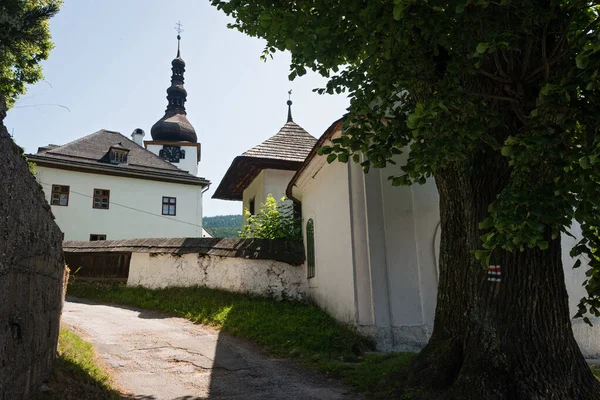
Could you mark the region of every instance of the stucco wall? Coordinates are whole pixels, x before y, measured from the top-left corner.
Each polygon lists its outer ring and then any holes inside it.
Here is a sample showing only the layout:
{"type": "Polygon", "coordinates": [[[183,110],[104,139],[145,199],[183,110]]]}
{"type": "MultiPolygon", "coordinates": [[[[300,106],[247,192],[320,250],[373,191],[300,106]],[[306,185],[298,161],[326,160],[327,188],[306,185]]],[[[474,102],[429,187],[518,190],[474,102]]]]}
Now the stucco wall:
{"type": "MultiPolygon", "coordinates": [[[[259,174],[243,192],[243,197],[242,214],[245,209],[249,209],[250,200],[254,198],[255,202],[255,212],[257,212],[261,209],[261,205],[265,203],[267,197],[270,193],[278,202],[285,194],[285,191],[289,182],[296,171],[292,171],[269,169],[264,169],[259,174]]],[[[243,224],[245,224],[247,216],[243,215],[243,224]]],[[[291,203],[291,200],[286,200],[286,203],[291,203]]]]}
{"type": "Polygon", "coordinates": [[[30,398],[44,380],[49,377],[56,351],[63,294],[64,263],[61,245],[61,233],[44,198],[43,192],[31,174],[19,148],[13,142],[1,122],[4,117],[3,103],[0,98],[0,183],[0,273],[0,399],[17,400],[30,398]]]}
{"type": "Polygon", "coordinates": [[[199,254],[185,254],[181,255],[149,253],[132,253],[127,286],[141,286],[151,289],[170,287],[180,287],[201,286],[237,292],[248,293],[279,299],[283,298],[300,300],[305,298],[306,290],[306,280],[301,266],[295,266],[279,261],[227,257],[199,254]]]}
{"type": "Polygon", "coordinates": [[[337,319],[345,323],[355,324],[356,318],[356,312],[353,263],[353,252],[351,231],[350,208],[348,197],[349,190],[348,173],[348,164],[334,163],[309,174],[310,178],[302,183],[302,207],[304,242],[306,243],[306,223],[312,218],[314,222],[315,252],[315,277],[308,280],[308,291],[310,299],[337,319]]]}
{"type": "MultiPolygon", "coordinates": [[[[172,145],[180,146],[182,150],[185,150],[185,159],[180,159],[178,163],[171,163],[175,166],[182,170],[187,171],[192,175],[197,176],[199,171],[198,170],[198,156],[197,149],[195,144],[188,144],[187,146],[185,142],[177,142],[172,145]]],[[[155,144],[147,143],[146,149],[157,155],[159,155],[160,150],[162,150],[164,146],[163,144],[155,144]]]]}
{"type": "Polygon", "coordinates": [[[57,223],[65,234],[65,240],[89,240],[91,234],[105,234],[108,240],[135,238],[172,237],[202,237],[202,187],[198,186],[79,172],[43,167],[37,167],[36,177],[43,187],[47,201],[49,201],[52,184],[70,185],[69,206],[51,206],[57,223]],[[94,188],[110,190],[110,205],[108,210],[92,209],[92,197],[94,188]],[[176,216],[162,215],[162,196],[174,197],[177,199],[176,216]]]}

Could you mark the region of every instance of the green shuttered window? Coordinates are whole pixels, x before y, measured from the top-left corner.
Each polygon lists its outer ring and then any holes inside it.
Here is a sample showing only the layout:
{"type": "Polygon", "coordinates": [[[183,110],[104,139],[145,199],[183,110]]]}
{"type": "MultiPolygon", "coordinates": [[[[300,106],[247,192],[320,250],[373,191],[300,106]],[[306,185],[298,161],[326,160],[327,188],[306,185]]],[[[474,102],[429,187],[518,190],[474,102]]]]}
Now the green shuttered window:
{"type": "Polygon", "coordinates": [[[306,225],[306,230],[307,252],[307,278],[309,279],[315,277],[315,251],[314,228],[314,223],[312,219],[309,219],[306,225]]]}

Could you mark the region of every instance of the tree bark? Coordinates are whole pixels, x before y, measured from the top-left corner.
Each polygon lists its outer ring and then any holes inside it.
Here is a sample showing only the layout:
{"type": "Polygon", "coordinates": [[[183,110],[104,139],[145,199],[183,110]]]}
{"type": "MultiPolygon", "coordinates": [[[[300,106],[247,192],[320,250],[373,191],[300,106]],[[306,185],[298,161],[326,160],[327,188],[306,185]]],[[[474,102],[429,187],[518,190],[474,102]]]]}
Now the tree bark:
{"type": "Polygon", "coordinates": [[[405,371],[404,395],[410,393],[415,398],[429,398],[471,400],[530,399],[600,399],[600,386],[587,365],[572,334],[567,295],[562,267],[560,239],[552,240],[547,250],[527,249],[523,252],[494,251],[490,263],[501,267],[502,282],[488,281],[486,271],[469,251],[481,248],[479,224],[487,215],[487,207],[507,183],[510,171],[500,154],[479,154],[471,164],[467,172],[450,170],[440,172],[435,179],[439,191],[442,235],[440,253],[440,274],[434,330],[429,343],[405,371]]]}

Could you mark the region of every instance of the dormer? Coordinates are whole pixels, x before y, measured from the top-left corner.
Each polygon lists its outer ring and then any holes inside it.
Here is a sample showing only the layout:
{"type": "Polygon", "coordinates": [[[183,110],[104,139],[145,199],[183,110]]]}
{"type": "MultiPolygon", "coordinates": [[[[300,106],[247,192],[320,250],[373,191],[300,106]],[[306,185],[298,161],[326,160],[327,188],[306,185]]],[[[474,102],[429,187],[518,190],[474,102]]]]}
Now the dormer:
{"type": "Polygon", "coordinates": [[[108,157],[110,163],[117,164],[127,164],[127,157],[130,150],[122,146],[121,142],[117,143],[119,144],[114,145],[109,148],[108,157]]]}

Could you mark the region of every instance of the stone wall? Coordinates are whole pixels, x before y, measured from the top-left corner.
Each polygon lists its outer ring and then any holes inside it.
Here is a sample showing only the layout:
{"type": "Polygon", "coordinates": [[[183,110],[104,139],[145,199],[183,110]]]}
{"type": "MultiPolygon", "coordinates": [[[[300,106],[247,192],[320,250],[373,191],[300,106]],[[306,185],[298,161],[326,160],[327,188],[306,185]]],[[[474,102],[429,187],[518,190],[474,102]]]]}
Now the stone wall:
{"type": "Polygon", "coordinates": [[[41,188],[29,171],[20,148],[14,144],[2,122],[6,114],[4,100],[0,99],[0,313],[0,400],[16,400],[29,398],[50,374],[56,351],[62,302],[62,287],[64,276],[64,264],[61,246],[62,234],[55,222],[41,188]]]}
{"type": "Polygon", "coordinates": [[[306,292],[306,280],[304,276],[304,269],[302,265],[292,265],[282,261],[197,254],[132,253],[127,286],[140,286],[152,289],[171,287],[182,287],[199,286],[264,296],[276,299],[290,299],[301,300],[305,298],[306,292]]]}

